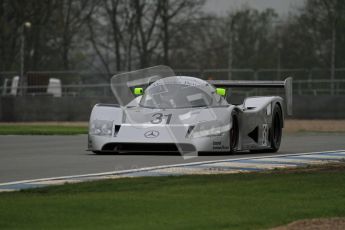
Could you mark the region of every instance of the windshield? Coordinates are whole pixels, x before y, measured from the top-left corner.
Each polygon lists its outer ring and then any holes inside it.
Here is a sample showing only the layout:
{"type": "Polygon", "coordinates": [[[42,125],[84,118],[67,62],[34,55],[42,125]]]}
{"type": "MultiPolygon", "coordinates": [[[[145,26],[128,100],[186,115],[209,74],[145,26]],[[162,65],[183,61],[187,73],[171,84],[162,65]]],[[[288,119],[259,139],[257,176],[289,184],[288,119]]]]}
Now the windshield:
{"type": "Polygon", "coordinates": [[[157,81],[157,80],[173,76],[175,76],[174,71],[170,67],[166,66],[156,66],[148,68],[129,72],[121,73],[116,75],[111,78],[111,88],[117,100],[117,103],[122,106],[126,106],[129,103],[134,100],[136,96],[133,93],[134,87],[141,87],[145,88],[150,85],[150,83],[157,81]]]}
{"type": "Polygon", "coordinates": [[[164,84],[151,87],[147,89],[140,102],[140,106],[144,107],[153,108],[169,109],[174,108],[204,107],[212,105],[212,97],[205,92],[201,89],[193,86],[187,86],[183,84],[164,84]]]}

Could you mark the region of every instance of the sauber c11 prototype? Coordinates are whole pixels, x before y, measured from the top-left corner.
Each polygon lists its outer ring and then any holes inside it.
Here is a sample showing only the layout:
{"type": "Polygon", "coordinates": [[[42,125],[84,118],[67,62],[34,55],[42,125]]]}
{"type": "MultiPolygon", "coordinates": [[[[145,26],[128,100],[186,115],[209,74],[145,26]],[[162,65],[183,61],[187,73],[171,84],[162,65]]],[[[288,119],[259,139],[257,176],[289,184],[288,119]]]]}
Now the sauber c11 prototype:
{"type": "Polygon", "coordinates": [[[248,150],[252,151],[275,152],[279,150],[284,122],[284,116],[292,114],[292,78],[288,78],[284,81],[247,81],[213,80],[206,81],[198,78],[185,76],[177,76],[168,66],[157,66],[146,69],[115,75],[111,80],[111,87],[118,104],[96,104],[92,110],[89,124],[88,149],[96,153],[112,152],[116,153],[137,152],[179,152],[183,154],[205,152],[231,153],[248,150]],[[275,96],[246,97],[241,105],[234,105],[228,102],[226,95],[228,88],[285,88],[285,97],[275,96]]]}

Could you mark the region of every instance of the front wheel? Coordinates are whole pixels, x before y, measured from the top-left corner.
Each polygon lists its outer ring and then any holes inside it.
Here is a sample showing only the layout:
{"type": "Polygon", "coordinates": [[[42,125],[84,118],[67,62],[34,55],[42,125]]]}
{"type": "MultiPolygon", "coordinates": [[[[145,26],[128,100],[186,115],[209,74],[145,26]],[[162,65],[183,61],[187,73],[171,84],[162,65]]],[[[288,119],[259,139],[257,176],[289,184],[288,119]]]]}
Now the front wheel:
{"type": "Polygon", "coordinates": [[[269,135],[271,146],[270,152],[276,152],[279,150],[281,142],[282,132],[282,123],[283,125],[282,116],[282,112],[280,106],[276,104],[274,108],[273,113],[272,125],[270,130],[269,135]]]}
{"type": "Polygon", "coordinates": [[[232,126],[230,130],[229,136],[230,146],[230,154],[233,154],[236,150],[238,144],[239,136],[239,129],[238,120],[236,115],[233,115],[232,118],[232,126]]]}

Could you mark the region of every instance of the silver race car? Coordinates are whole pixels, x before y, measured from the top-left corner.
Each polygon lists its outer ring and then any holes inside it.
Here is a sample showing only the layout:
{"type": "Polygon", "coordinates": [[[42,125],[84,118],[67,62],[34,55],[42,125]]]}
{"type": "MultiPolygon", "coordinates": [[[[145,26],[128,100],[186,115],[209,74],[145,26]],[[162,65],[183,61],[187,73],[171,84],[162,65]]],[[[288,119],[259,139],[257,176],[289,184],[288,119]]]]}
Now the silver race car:
{"type": "Polygon", "coordinates": [[[137,152],[179,152],[184,155],[193,153],[208,152],[215,152],[232,153],[245,150],[274,152],[278,151],[280,146],[285,115],[292,115],[292,78],[288,78],[284,81],[244,81],[214,80],[206,81],[198,78],[185,76],[177,76],[168,66],[158,66],[150,68],[116,75],[111,79],[111,88],[119,104],[96,104],[92,110],[89,124],[88,149],[96,153],[112,152],[116,153],[137,152]],[[230,104],[226,99],[227,89],[236,87],[247,88],[285,88],[285,99],[279,96],[246,97],[241,105],[230,104]]]}

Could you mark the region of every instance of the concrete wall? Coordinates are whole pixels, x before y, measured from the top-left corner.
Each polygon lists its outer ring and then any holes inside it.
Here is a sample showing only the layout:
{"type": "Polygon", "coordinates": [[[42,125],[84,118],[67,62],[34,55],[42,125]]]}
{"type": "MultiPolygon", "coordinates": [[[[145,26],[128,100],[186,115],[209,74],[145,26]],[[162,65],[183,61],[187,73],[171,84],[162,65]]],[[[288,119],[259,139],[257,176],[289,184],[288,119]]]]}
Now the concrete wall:
{"type": "Polygon", "coordinates": [[[4,97],[0,98],[0,121],[88,121],[90,113],[93,106],[98,103],[116,103],[114,98],[89,98],[71,97],[55,98],[47,96],[38,96],[34,97],[4,97]]]}
{"type": "MultiPolygon", "coordinates": [[[[34,97],[0,97],[0,121],[88,121],[92,107],[97,103],[117,103],[113,97],[94,97],[90,98],[78,97],[71,97],[55,98],[47,96],[38,96],[34,97]]],[[[294,96],[293,106],[294,118],[305,119],[345,119],[345,96],[294,96]]]]}

